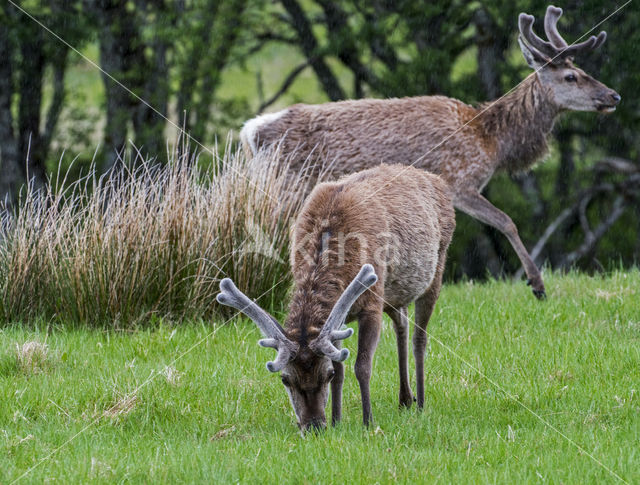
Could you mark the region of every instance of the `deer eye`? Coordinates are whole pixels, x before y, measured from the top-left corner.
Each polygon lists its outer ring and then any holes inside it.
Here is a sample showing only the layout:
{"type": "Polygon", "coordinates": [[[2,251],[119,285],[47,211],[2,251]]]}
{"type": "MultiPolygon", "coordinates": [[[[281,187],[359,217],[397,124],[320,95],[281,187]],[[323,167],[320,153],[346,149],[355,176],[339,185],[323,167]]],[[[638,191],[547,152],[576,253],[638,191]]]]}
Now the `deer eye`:
{"type": "Polygon", "coordinates": [[[285,376],[281,376],[281,380],[284,386],[290,387],[290,383],[289,379],[285,376]]]}
{"type": "Polygon", "coordinates": [[[573,74],[567,74],[564,79],[568,82],[575,82],[577,81],[577,77],[573,74]]]}
{"type": "Polygon", "coordinates": [[[333,378],[335,375],[335,370],[332,370],[328,375],[327,377],[327,381],[330,382],[333,378]]]}

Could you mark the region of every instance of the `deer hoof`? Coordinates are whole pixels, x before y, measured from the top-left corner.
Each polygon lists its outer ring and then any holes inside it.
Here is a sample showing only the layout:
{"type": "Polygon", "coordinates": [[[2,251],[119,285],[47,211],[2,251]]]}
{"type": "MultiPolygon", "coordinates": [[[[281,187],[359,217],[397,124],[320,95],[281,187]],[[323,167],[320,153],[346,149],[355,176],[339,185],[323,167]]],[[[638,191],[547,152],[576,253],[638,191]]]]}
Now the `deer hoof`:
{"type": "Polygon", "coordinates": [[[400,396],[399,401],[399,408],[402,409],[407,409],[411,407],[411,406],[415,401],[415,397],[411,395],[411,393],[407,394],[409,395],[404,394],[400,396]]]}

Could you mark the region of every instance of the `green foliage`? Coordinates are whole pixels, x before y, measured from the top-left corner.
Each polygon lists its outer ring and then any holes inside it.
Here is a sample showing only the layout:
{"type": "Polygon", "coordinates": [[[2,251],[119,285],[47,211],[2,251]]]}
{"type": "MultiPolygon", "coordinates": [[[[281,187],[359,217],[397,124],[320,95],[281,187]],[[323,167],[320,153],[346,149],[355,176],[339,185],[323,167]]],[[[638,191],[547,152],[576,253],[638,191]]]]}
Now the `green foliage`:
{"type": "MultiPolygon", "coordinates": [[[[505,283],[445,285],[430,325],[430,350],[426,365],[426,404],[424,412],[399,410],[396,346],[392,325],[386,318],[371,380],[375,424],[369,429],[362,428],[359,391],[353,371],[353,357],[347,360],[342,425],[301,439],[281,381],[263,368],[273,351],[258,347],[259,330],[249,321],[210,325],[195,322],[175,327],[165,320],[133,333],[39,326],[6,328],[0,331],[0,419],[4,430],[0,437],[0,482],[10,482],[37,465],[25,478],[25,482],[110,483],[123,481],[169,483],[410,483],[421,482],[456,483],[618,483],[615,477],[574,445],[569,439],[630,484],[640,480],[637,462],[637,437],[640,432],[640,411],[637,387],[640,329],[637,302],[640,274],[636,270],[599,277],[547,275],[548,301],[541,303],[531,298],[525,286],[505,283]],[[48,343],[47,366],[37,373],[26,373],[17,367],[16,346],[32,341],[48,343]]],[[[356,335],[344,342],[355,356],[356,335]]]]}

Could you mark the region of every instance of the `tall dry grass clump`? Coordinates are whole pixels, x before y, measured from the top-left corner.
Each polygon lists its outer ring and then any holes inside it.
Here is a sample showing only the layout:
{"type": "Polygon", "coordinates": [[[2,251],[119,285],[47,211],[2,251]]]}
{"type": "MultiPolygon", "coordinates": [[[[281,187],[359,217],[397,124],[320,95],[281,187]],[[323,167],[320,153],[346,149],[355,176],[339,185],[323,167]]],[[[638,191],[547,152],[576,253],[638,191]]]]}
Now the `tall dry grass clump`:
{"type": "Polygon", "coordinates": [[[5,216],[0,244],[0,317],[4,321],[27,321],[36,317],[119,327],[145,322],[153,315],[175,319],[192,318],[210,318],[223,311],[215,301],[219,280],[228,275],[248,294],[261,297],[263,304],[282,301],[290,284],[288,259],[289,225],[301,204],[306,185],[304,178],[288,176],[286,166],[278,162],[276,153],[266,153],[247,161],[240,152],[227,151],[217,164],[217,170],[201,170],[188,153],[170,155],[168,163],[162,166],[141,161],[135,170],[108,174],[99,178],[92,174],[75,183],[53,182],[42,193],[28,189],[23,203],[15,215],[5,216]]]}

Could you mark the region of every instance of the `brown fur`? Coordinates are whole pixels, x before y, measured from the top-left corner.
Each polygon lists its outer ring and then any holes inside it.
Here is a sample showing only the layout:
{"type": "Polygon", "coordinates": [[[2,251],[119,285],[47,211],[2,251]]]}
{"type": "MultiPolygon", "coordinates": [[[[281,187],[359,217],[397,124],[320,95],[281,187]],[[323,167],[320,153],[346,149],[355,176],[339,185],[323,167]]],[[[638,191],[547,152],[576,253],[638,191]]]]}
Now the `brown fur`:
{"type": "MultiPolygon", "coordinates": [[[[330,363],[327,358],[309,351],[308,342],[317,336],[337,300],[365,263],[372,264],[378,277],[377,283],[361,296],[351,308],[348,320],[357,319],[359,327],[355,371],[360,385],[363,403],[363,419],[366,425],[371,419],[369,388],[372,362],[381,327],[383,310],[389,313],[395,321],[411,302],[418,300],[425,309],[420,315],[415,332],[417,369],[422,369],[426,339],[425,329],[440,289],[446,254],[455,226],[455,216],[447,185],[438,177],[414,168],[396,165],[382,165],[336,181],[320,184],[311,193],[296,221],[291,259],[295,283],[289,314],[284,329],[288,338],[300,347],[297,357],[283,369],[282,374],[301,426],[324,424],[324,404],[327,398],[322,393],[330,363]]],[[[408,328],[398,334],[401,377],[400,403],[406,406],[411,404],[412,398],[408,382],[406,344],[408,328]]],[[[333,422],[339,421],[343,369],[342,363],[333,362],[336,378],[332,384],[333,402],[333,422]]],[[[422,407],[424,400],[423,372],[418,372],[418,404],[422,407]]],[[[406,321],[398,324],[407,327],[406,321]]]]}

